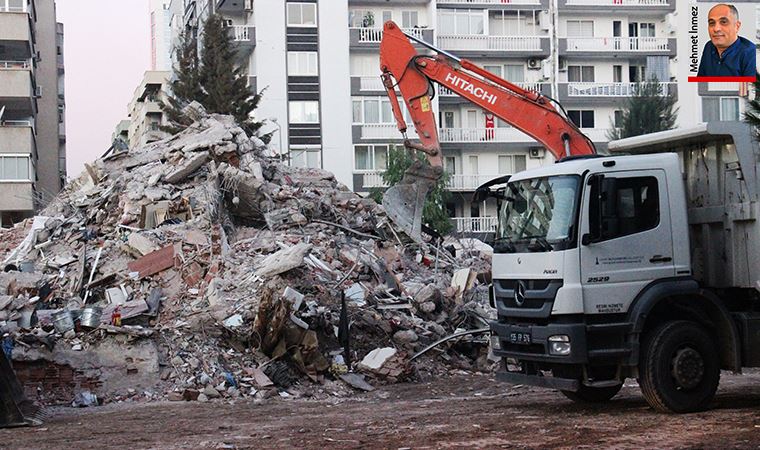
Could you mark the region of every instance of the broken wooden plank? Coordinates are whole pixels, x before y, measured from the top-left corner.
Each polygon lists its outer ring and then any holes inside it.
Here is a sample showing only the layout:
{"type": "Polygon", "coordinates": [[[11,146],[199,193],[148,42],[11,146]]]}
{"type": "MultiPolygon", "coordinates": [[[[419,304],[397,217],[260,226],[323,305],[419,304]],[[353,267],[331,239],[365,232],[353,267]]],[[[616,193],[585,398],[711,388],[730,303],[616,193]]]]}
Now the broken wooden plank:
{"type": "Polygon", "coordinates": [[[174,263],[175,250],[174,245],[169,245],[159,250],[150,253],[137,260],[133,261],[128,264],[128,268],[130,272],[138,272],[138,277],[142,278],[156,274],[172,267],[174,263]]]}

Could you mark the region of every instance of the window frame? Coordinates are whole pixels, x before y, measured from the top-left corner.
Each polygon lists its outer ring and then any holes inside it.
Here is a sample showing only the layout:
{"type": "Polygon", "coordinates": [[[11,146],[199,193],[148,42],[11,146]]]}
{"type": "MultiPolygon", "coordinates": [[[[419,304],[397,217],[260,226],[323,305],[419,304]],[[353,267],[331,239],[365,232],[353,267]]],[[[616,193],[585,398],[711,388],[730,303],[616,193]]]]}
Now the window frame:
{"type": "Polygon", "coordinates": [[[318,124],[321,122],[320,113],[320,108],[319,101],[313,100],[292,100],[288,102],[288,118],[289,124],[318,124]],[[296,110],[295,106],[303,105],[304,107],[303,111],[305,116],[310,113],[306,111],[305,107],[312,104],[316,104],[316,121],[294,121],[294,111],[296,110]]]}
{"type": "Polygon", "coordinates": [[[305,146],[298,145],[289,147],[289,166],[299,168],[322,168],[322,151],[321,147],[315,146],[305,146]],[[305,165],[297,165],[293,163],[295,159],[293,155],[298,152],[303,153],[305,157],[305,165]],[[317,154],[317,165],[313,166],[309,165],[309,154],[317,154]]]}
{"type": "Polygon", "coordinates": [[[354,173],[384,172],[387,168],[388,157],[392,144],[354,144],[352,153],[354,173]],[[362,147],[366,148],[367,154],[368,168],[358,168],[356,154],[358,147],[362,147]],[[386,167],[382,168],[378,167],[378,153],[385,151],[385,163],[386,167]]]}
{"type": "MultiPolygon", "coordinates": [[[[34,182],[33,175],[33,166],[30,154],[7,153],[9,154],[0,154],[0,183],[30,183],[34,182]],[[6,179],[4,178],[5,162],[8,159],[25,159],[27,162],[27,171],[26,178],[6,179]]],[[[17,171],[18,167],[13,168],[17,171]]]]}
{"type": "Polygon", "coordinates": [[[317,3],[289,2],[288,2],[286,5],[286,25],[289,27],[293,27],[314,28],[318,26],[318,16],[317,3]],[[300,7],[300,18],[303,23],[303,16],[304,6],[308,6],[313,8],[314,14],[314,24],[295,23],[291,22],[291,18],[290,9],[291,6],[296,6],[300,7]]]}
{"type": "MultiPolygon", "coordinates": [[[[287,76],[319,76],[319,63],[318,52],[308,51],[287,51],[287,76]],[[291,73],[291,69],[296,66],[300,69],[300,55],[305,55],[309,57],[313,56],[314,68],[314,72],[309,72],[291,73]],[[296,64],[291,64],[291,56],[295,56],[296,64]]],[[[307,66],[311,66],[311,58],[308,58],[307,66]]]]}
{"type": "MultiPolygon", "coordinates": [[[[589,205],[588,214],[589,226],[592,230],[598,225],[602,235],[594,242],[605,242],[646,232],[657,229],[662,221],[662,208],[660,183],[657,177],[652,175],[636,176],[632,177],[605,175],[604,182],[610,179],[615,179],[615,204],[616,208],[615,215],[606,215],[600,210],[604,205],[597,201],[592,201],[589,205]],[[652,197],[656,199],[656,220],[647,224],[644,228],[637,228],[616,234],[605,234],[604,225],[614,220],[627,223],[636,223],[641,217],[638,213],[652,209],[653,205],[643,206],[652,197]],[[638,208],[632,217],[620,216],[620,198],[619,193],[624,189],[632,189],[634,209],[638,208]],[[636,196],[635,186],[625,186],[621,188],[621,184],[632,184],[635,180],[648,181],[653,184],[646,184],[642,182],[639,186],[638,200],[636,196]],[[646,200],[641,200],[641,191],[643,187],[647,187],[646,200]],[[601,218],[603,224],[595,224],[601,218]]],[[[598,184],[592,184],[590,199],[599,198],[598,184]]]]}

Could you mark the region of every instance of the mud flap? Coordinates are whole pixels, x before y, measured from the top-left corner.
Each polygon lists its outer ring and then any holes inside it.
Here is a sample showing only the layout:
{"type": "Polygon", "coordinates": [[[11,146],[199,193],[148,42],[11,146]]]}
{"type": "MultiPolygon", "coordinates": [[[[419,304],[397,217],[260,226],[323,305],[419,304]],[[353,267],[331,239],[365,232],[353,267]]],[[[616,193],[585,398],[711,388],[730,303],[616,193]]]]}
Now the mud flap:
{"type": "Polygon", "coordinates": [[[41,420],[38,416],[41,411],[33,403],[26,399],[23,389],[14,372],[4,352],[0,349],[0,428],[35,425],[41,424],[41,420]]]}
{"type": "Polygon", "coordinates": [[[404,177],[398,185],[390,187],[384,194],[382,203],[389,218],[406,234],[417,243],[422,243],[422,236],[421,232],[424,206],[428,194],[442,174],[442,167],[433,167],[421,161],[415,161],[405,173],[404,177]]]}

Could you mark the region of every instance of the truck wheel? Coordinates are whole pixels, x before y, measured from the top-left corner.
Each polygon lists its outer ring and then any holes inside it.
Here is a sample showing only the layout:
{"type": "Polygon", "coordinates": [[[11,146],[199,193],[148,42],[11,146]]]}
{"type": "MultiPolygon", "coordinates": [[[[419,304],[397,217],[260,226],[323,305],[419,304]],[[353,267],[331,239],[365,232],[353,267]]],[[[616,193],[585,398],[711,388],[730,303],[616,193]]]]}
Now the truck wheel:
{"type": "Polygon", "coordinates": [[[614,397],[619,392],[622,387],[622,383],[621,385],[604,387],[592,387],[583,385],[582,384],[578,392],[566,391],[561,391],[566,397],[577,403],[602,403],[607,401],[614,397]]]}
{"type": "Polygon", "coordinates": [[[640,375],[639,382],[643,395],[651,407],[662,412],[686,413],[705,409],[714,397],[720,379],[720,366],[716,349],[711,337],[704,328],[693,322],[685,321],[673,321],[661,325],[645,336],[639,369],[640,375]]]}

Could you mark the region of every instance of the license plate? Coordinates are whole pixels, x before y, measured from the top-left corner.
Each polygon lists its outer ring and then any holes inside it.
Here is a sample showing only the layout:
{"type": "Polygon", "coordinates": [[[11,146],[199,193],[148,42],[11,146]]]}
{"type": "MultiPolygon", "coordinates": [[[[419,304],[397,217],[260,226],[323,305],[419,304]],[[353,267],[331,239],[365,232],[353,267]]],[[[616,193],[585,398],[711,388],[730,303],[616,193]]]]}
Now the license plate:
{"type": "Polygon", "coordinates": [[[531,344],[531,334],[523,332],[511,332],[509,336],[510,343],[527,345],[531,344]]]}

